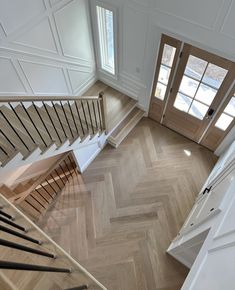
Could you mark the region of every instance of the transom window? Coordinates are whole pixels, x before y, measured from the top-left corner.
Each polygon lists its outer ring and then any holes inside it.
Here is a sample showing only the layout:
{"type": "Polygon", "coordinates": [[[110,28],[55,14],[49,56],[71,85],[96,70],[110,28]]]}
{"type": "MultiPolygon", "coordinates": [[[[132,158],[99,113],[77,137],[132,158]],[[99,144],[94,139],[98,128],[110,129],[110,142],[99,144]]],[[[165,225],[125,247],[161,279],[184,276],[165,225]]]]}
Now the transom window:
{"type": "Polygon", "coordinates": [[[174,107],[197,118],[198,119],[203,120],[219,89],[227,73],[227,70],[192,55],[190,55],[186,66],[182,80],[180,85],[179,90],[174,103],[174,107]]]}
{"type": "Polygon", "coordinates": [[[173,63],[176,50],[176,48],[165,43],[162,56],[160,69],[158,77],[158,79],[155,92],[155,97],[161,100],[164,100],[170,76],[173,63]]]}
{"type": "Polygon", "coordinates": [[[104,8],[99,6],[96,6],[97,15],[98,27],[99,36],[100,54],[101,68],[106,71],[114,75],[115,73],[114,41],[114,18],[113,11],[104,8]]]}
{"type": "Polygon", "coordinates": [[[216,127],[222,130],[222,131],[226,131],[226,130],[230,125],[233,121],[235,117],[235,94],[231,99],[227,106],[226,107],[223,112],[220,116],[215,124],[215,128],[216,127]]]}

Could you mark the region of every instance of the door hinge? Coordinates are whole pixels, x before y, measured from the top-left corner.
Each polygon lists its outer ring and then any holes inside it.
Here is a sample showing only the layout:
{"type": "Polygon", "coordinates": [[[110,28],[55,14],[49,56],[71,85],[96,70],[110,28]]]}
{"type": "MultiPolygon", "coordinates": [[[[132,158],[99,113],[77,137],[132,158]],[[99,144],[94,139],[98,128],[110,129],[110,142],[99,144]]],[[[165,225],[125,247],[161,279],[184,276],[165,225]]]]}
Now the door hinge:
{"type": "Polygon", "coordinates": [[[181,58],[183,54],[183,52],[181,50],[179,57],[181,58]]]}

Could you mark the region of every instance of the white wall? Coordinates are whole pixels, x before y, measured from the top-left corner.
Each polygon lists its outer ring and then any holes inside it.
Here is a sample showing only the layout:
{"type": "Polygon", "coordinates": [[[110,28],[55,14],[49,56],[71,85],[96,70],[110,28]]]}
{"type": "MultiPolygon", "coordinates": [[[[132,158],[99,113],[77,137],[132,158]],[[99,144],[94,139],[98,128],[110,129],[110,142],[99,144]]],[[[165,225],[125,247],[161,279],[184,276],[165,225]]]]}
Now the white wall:
{"type": "MultiPolygon", "coordinates": [[[[230,59],[235,60],[235,20],[234,16],[235,12],[235,1],[231,0],[199,0],[195,1],[189,0],[180,0],[176,1],[168,0],[98,0],[102,3],[107,3],[117,9],[118,25],[118,74],[116,80],[99,71],[98,75],[100,79],[139,100],[140,105],[146,109],[148,108],[154,73],[158,49],[161,33],[165,33],[194,45],[230,59]]],[[[90,6],[93,7],[96,1],[90,0],[90,6]]],[[[234,140],[234,134],[230,137],[234,140]]],[[[226,146],[222,146],[223,151],[226,146]]]]}
{"type": "Polygon", "coordinates": [[[86,0],[10,0],[0,0],[0,96],[25,95],[78,95],[86,90],[89,85],[95,80],[95,66],[88,4],[86,0]]]}

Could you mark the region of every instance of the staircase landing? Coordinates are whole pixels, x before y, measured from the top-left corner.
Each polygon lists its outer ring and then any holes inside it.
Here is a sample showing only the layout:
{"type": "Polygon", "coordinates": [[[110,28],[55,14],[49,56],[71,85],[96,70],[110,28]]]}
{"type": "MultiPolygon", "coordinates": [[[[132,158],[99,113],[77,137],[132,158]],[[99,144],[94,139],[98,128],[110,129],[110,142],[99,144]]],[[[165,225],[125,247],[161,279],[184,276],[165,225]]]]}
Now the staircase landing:
{"type": "Polygon", "coordinates": [[[89,96],[98,95],[102,90],[104,93],[106,97],[107,95],[107,117],[108,131],[109,131],[116,127],[130,112],[136,105],[137,101],[136,101],[124,94],[112,88],[100,81],[98,81],[83,95],[89,96]]]}

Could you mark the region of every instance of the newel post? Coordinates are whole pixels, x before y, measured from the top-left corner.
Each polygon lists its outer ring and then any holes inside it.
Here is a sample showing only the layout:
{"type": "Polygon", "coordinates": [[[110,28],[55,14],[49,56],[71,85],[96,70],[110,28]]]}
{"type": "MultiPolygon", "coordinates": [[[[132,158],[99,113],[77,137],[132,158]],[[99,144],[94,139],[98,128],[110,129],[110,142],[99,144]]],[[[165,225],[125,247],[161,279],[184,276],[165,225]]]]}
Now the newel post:
{"type": "Polygon", "coordinates": [[[106,135],[108,131],[107,118],[107,101],[106,97],[107,98],[104,93],[105,92],[100,92],[99,95],[100,106],[101,110],[102,120],[102,129],[105,131],[106,135]]]}

